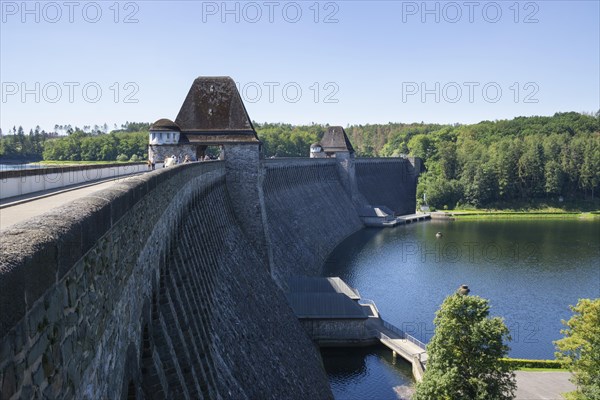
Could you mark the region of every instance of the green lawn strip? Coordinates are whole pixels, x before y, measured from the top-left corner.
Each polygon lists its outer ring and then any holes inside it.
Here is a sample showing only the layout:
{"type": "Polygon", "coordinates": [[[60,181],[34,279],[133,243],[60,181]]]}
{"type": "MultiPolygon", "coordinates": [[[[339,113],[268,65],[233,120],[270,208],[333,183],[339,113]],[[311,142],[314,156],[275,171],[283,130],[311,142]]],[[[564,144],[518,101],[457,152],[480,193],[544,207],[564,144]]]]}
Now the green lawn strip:
{"type": "Polygon", "coordinates": [[[559,361],[555,360],[547,360],[525,359],[503,358],[501,360],[506,363],[515,370],[532,371],[566,371],[563,364],[559,361]]]}
{"type": "Polygon", "coordinates": [[[515,369],[516,370],[522,371],[541,372],[569,372],[567,371],[569,370],[560,368],[561,369],[555,368],[534,368],[524,367],[520,367],[515,369]]]}
{"type": "Polygon", "coordinates": [[[550,210],[514,211],[475,211],[467,210],[449,211],[448,213],[457,220],[475,220],[498,219],[542,219],[546,218],[593,219],[600,217],[600,211],[587,212],[571,211],[567,211],[552,209],[550,210]]]}
{"type": "MultiPolygon", "coordinates": [[[[513,213],[492,213],[472,214],[454,214],[455,220],[475,220],[498,219],[537,219],[566,218],[571,219],[583,217],[586,214],[575,212],[559,212],[545,213],[535,212],[513,213]]],[[[587,218],[593,218],[592,216],[587,218]]]]}

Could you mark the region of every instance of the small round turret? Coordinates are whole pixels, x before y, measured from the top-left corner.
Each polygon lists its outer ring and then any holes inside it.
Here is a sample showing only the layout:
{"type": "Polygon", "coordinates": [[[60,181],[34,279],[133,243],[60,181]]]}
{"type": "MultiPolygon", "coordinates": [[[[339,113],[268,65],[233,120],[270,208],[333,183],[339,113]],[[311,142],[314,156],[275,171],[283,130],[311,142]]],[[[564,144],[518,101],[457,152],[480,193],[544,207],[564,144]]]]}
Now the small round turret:
{"type": "Polygon", "coordinates": [[[324,157],[323,149],[320,143],[313,143],[310,147],[310,157],[313,158],[319,158],[324,157]]]}
{"type": "Polygon", "coordinates": [[[149,144],[152,145],[175,144],[179,143],[180,134],[181,130],[177,124],[169,119],[163,118],[165,119],[160,119],[151,125],[149,129],[149,144]]]}
{"type": "Polygon", "coordinates": [[[169,119],[163,118],[164,119],[160,119],[155,122],[150,126],[149,131],[173,131],[180,132],[180,128],[179,127],[176,123],[169,119]]]}

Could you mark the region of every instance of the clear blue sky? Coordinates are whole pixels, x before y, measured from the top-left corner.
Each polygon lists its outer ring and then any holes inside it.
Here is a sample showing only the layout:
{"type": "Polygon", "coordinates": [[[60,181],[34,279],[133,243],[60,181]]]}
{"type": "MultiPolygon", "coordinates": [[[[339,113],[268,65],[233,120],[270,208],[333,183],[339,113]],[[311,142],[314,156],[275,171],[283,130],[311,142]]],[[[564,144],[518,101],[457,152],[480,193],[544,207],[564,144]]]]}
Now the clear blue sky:
{"type": "Polygon", "coordinates": [[[112,1],[57,3],[29,1],[25,11],[21,1],[2,1],[0,81],[2,85],[0,126],[5,133],[14,125],[52,129],[55,124],[91,125],[156,120],[164,117],[174,119],[195,76],[229,75],[239,82],[248,112],[254,121],[346,124],[402,122],[468,123],[527,115],[551,115],[558,111],[596,112],[600,107],[600,10],[598,1],[474,2],[405,2],[401,1],[269,2],[132,1],[116,3],[112,1]]]}

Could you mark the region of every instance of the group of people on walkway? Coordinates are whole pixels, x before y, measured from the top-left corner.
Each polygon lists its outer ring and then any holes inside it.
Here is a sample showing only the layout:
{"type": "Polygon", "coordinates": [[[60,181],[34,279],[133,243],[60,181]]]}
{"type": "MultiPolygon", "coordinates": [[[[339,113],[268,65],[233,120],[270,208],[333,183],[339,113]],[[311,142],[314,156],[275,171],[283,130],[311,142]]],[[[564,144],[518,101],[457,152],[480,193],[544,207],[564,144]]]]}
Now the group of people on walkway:
{"type": "MultiPolygon", "coordinates": [[[[193,161],[189,155],[181,156],[173,155],[165,158],[163,162],[163,167],[168,167],[183,163],[188,163],[193,161]]],[[[148,158],[147,165],[149,170],[156,170],[156,163],[154,158],[148,158]]],[[[207,154],[206,156],[200,159],[199,161],[207,161],[211,159],[207,154]]]]}
{"type": "Polygon", "coordinates": [[[170,157],[165,158],[164,163],[164,167],[167,167],[183,163],[186,163],[191,162],[189,155],[184,155],[186,156],[182,159],[181,155],[177,156],[173,155],[170,157]]]}

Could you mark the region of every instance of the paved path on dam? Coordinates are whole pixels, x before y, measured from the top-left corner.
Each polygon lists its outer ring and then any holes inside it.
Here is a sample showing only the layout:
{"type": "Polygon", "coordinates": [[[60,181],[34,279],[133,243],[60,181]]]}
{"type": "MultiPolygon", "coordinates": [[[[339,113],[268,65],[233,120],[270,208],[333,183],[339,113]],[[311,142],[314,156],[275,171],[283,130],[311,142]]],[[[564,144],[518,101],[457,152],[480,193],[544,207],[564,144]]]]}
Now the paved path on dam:
{"type": "Polygon", "coordinates": [[[516,396],[515,400],[561,400],[565,399],[560,394],[575,390],[575,385],[568,380],[572,375],[568,372],[545,372],[523,371],[516,371],[517,387],[516,396]]]}
{"type": "MultiPolygon", "coordinates": [[[[17,223],[42,214],[50,210],[73,200],[107,188],[115,184],[116,180],[112,180],[92,185],[87,184],[83,187],[78,189],[73,189],[46,197],[44,197],[0,209],[0,230],[5,229],[17,223]]],[[[39,196],[39,193],[32,193],[30,197],[34,198],[39,196]]]]}

